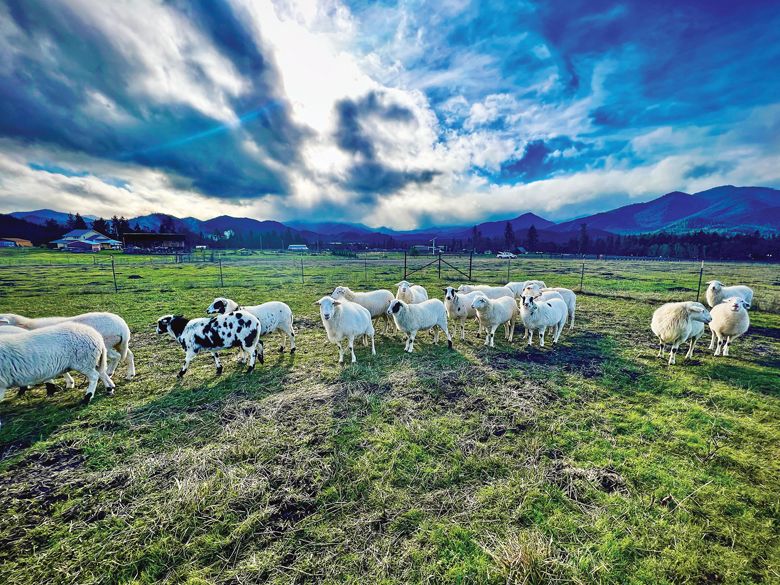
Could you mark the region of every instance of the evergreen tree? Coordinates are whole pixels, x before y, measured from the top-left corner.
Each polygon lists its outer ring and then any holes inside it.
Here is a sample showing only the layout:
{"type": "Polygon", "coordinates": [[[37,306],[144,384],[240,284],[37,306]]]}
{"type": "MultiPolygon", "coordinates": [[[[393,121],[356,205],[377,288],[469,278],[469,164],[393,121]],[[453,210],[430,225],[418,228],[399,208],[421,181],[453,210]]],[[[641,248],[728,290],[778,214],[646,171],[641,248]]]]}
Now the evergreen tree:
{"type": "Polygon", "coordinates": [[[534,223],[528,228],[527,239],[527,247],[529,251],[536,251],[538,246],[538,233],[534,223]]]}
{"type": "Polygon", "coordinates": [[[587,224],[583,222],[580,226],[580,230],[578,242],[579,246],[579,253],[584,254],[588,252],[589,246],[589,237],[587,231],[587,224]]]}
{"type": "Polygon", "coordinates": [[[507,250],[513,250],[515,243],[515,236],[513,228],[511,222],[506,222],[505,227],[504,233],[504,237],[505,245],[507,250]]]}
{"type": "Polygon", "coordinates": [[[74,225],[73,229],[87,229],[88,227],[86,222],[83,218],[79,213],[76,213],[73,224],[74,225]]]}
{"type": "Polygon", "coordinates": [[[102,234],[106,235],[110,232],[109,225],[107,221],[101,217],[100,217],[93,221],[92,228],[96,231],[102,234]]]}

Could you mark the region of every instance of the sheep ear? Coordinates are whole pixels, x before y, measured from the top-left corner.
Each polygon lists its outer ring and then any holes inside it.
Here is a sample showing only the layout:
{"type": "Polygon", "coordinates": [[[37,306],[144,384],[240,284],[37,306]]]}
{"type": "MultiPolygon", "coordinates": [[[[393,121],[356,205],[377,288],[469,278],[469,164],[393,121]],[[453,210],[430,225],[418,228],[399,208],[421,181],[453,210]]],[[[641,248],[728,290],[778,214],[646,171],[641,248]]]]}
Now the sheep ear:
{"type": "Polygon", "coordinates": [[[10,321],[8,319],[4,318],[0,318],[0,325],[10,325],[10,321]]]}
{"type": "Polygon", "coordinates": [[[746,310],[750,310],[751,308],[751,304],[746,302],[744,302],[744,307],[746,310]]]}
{"type": "Polygon", "coordinates": [[[321,305],[321,301],[317,300],[319,301],[316,301],[312,304],[317,305],[321,305]]]}
{"type": "Polygon", "coordinates": [[[341,301],[335,300],[333,302],[334,305],[340,305],[342,304],[341,301]]]}

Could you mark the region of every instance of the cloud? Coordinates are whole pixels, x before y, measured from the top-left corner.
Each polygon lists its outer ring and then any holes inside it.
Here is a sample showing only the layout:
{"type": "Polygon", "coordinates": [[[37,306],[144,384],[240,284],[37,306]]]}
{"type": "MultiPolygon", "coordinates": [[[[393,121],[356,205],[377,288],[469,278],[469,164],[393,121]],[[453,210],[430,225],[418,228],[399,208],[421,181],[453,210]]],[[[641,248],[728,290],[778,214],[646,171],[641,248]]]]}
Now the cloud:
{"type": "Polygon", "coordinates": [[[84,213],[133,215],[158,211],[203,217],[226,213],[278,219],[309,218],[358,221],[407,229],[426,223],[465,223],[533,211],[560,219],[678,190],[696,191],[724,183],[780,186],[780,85],[773,72],[780,48],[773,40],[780,16],[770,2],[754,2],[749,7],[707,2],[622,3],[568,0],[485,3],[457,0],[435,3],[345,3],[338,0],[194,0],[115,2],[13,0],[0,5],[0,210],[51,206],[84,213]]]}

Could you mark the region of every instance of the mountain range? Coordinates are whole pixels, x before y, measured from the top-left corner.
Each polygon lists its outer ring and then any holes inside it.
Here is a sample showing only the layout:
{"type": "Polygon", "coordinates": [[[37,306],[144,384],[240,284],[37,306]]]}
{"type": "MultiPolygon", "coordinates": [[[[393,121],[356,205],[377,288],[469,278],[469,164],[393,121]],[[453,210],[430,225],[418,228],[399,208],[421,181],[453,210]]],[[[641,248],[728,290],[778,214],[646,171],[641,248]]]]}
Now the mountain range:
{"type": "MultiPolygon", "coordinates": [[[[649,201],[627,205],[608,211],[559,223],[555,223],[532,213],[525,213],[517,217],[476,224],[482,238],[503,239],[507,221],[511,224],[517,239],[525,238],[530,227],[535,225],[540,241],[565,242],[577,237],[584,223],[590,238],[597,239],[612,234],[634,234],[660,232],[682,233],[699,230],[726,232],[780,234],[780,190],[766,187],[737,187],[728,185],[696,193],[671,192],[649,201]]],[[[474,226],[449,226],[400,231],[384,227],[375,228],[355,223],[295,221],[282,222],[225,216],[202,220],[190,217],[179,218],[159,213],[129,219],[130,225],[153,231],[159,230],[162,225],[180,231],[208,234],[229,232],[282,233],[287,230],[308,241],[364,242],[370,245],[382,245],[390,238],[403,243],[425,243],[434,238],[466,240],[472,237],[474,226]]],[[[42,227],[49,219],[64,224],[69,214],[48,209],[10,213],[11,218],[42,227]]],[[[83,216],[89,224],[95,216],[83,216]]],[[[13,223],[17,232],[20,224],[13,223]]]]}

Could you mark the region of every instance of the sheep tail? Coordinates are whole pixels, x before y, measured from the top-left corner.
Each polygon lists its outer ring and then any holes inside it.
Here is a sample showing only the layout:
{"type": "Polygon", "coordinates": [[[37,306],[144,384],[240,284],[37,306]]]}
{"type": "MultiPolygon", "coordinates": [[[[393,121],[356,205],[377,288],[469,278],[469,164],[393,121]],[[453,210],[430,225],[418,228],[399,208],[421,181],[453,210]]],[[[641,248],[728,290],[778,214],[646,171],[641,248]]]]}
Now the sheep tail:
{"type": "Polygon", "coordinates": [[[97,366],[97,371],[105,373],[107,370],[107,349],[104,344],[101,349],[101,352],[97,366]]]}

